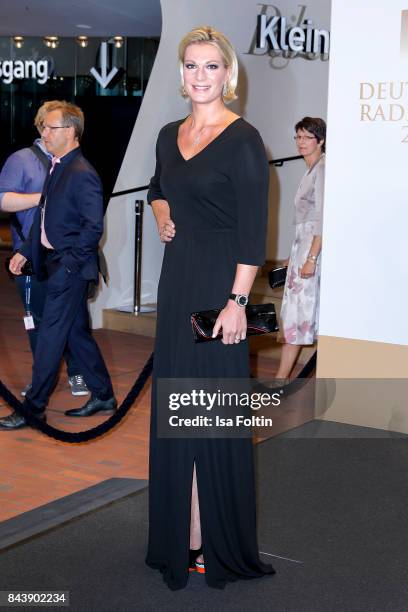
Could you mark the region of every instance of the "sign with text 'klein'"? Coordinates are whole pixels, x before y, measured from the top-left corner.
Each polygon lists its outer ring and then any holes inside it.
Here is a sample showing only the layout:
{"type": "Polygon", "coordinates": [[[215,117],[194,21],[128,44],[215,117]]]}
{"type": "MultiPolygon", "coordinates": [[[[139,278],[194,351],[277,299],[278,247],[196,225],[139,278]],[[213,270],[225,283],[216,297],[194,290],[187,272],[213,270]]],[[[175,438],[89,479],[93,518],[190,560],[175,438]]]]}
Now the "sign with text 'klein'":
{"type": "Polygon", "coordinates": [[[299,13],[288,18],[282,15],[278,7],[265,3],[261,3],[257,19],[257,23],[250,47],[247,53],[253,55],[269,55],[271,59],[271,66],[275,68],[283,68],[288,65],[289,61],[297,57],[309,60],[328,60],[330,49],[330,34],[328,30],[315,27],[312,19],[307,16],[307,6],[299,5],[299,13]]]}
{"type": "Polygon", "coordinates": [[[306,19],[302,25],[288,28],[286,18],[277,16],[268,19],[265,14],[260,14],[257,19],[257,47],[263,49],[269,44],[270,48],[275,51],[289,51],[328,55],[330,36],[328,31],[315,28],[311,19],[306,19]]]}

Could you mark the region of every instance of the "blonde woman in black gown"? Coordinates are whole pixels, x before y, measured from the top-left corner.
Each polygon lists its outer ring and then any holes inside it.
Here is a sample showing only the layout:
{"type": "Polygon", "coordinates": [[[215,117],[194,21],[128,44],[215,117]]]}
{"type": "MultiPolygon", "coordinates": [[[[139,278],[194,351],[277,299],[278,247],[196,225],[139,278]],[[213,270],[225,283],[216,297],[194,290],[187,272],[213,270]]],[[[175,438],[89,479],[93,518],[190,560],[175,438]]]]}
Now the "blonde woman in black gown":
{"type": "Polygon", "coordinates": [[[157,411],[169,409],[157,403],[157,380],[163,378],[249,378],[249,364],[245,309],[229,296],[248,296],[259,265],[263,265],[267,223],[268,167],[263,143],[256,129],[225,107],[235,96],[238,68],[236,55],[228,40],[219,32],[208,26],[195,29],[185,36],[179,45],[179,55],[183,96],[191,100],[192,112],[187,118],[166,125],[159,133],[156,150],[156,169],[150,185],[148,199],[152,206],[161,240],[166,243],[158,294],[158,312],[152,397],[150,457],[148,565],[161,571],[170,589],[181,589],[188,583],[189,565],[203,573],[209,586],[223,588],[228,581],[260,577],[274,572],[272,567],[261,562],[258,553],[252,440],[248,439],[168,439],[157,436],[157,411]],[[193,342],[190,320],[191,312],[213,308],[222,308],[213,333],[222,330],[223,339],[198,345],[193,342]]]}

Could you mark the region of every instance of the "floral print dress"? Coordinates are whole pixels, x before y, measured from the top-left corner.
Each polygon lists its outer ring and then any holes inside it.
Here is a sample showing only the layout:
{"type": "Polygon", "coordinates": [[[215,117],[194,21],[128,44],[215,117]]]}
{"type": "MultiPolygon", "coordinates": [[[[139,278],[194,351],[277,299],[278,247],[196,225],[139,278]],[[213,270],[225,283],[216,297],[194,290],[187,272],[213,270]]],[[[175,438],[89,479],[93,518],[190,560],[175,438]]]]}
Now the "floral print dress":
{"type": "Polygon", "coordinates": [[[294,241],[292,245],[283,297],[281,313],[281,330],[279,340],[288,344],[303,345],[309,345],[315,342],[318,331],[318,324],[320,281],[320,256],[318,259],[314,276],[306,279],[300,277],[300,270],[306,261],[314,236],[322,234],[322,227],[325,161],[325,157],[323,154],[318,161],[306,172],[299,186],[295,199],[295,214],[294,221],[296,228],[294,241]]]}

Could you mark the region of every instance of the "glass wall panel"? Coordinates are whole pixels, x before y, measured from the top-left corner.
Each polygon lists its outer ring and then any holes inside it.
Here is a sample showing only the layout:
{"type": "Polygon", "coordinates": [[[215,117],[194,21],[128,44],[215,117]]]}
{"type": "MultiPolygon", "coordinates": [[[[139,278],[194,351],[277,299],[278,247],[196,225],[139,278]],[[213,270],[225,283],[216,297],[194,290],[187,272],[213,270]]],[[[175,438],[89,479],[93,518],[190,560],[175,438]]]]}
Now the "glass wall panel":
{"type": "Polygon", "coordinates": [[[133,38],[123,38],[120,47],[116,46],[113,39],[89,38],[86,47],[81,47],[75,38],[60,38],[55,48],[47,47],[42,38],[26,37],[21,48],[17,48],[12,38],[0,37],[0,120],[1,128],[0,151],[0,165],[14,151],[30,145],[38,135],[33,126],[34,117],[39,106],[46,100],[61,99],[77,103],[84,110],[86,127],[82,145],[84,152],[102,176],[106,198],[111,192],[130,137],[154,61],[159,43],[159,39],[133,38]]]}

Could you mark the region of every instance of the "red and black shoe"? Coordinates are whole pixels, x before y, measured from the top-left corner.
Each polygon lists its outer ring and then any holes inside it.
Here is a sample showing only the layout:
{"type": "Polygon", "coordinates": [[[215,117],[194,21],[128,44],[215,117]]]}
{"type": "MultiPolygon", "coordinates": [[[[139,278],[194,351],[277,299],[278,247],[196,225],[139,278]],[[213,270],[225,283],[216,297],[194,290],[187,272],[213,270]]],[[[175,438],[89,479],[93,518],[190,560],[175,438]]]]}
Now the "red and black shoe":
{"type": "Polygon", "coordinates": [[[200,562],[196,560],[203,552],[202,546],[198,549],[194,550],[190,549],[189,554],[189,572],[193,572],[196,571],[199,573],[204,574],[205,572],[204,562],[200,562]]]}
{"type": "Polygon", "coordinates": [[[204,561],[200,562],[196,560],[195,564],[197,573],[204,574],[205,574],[205,566],[204,561]]]}

